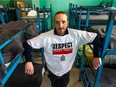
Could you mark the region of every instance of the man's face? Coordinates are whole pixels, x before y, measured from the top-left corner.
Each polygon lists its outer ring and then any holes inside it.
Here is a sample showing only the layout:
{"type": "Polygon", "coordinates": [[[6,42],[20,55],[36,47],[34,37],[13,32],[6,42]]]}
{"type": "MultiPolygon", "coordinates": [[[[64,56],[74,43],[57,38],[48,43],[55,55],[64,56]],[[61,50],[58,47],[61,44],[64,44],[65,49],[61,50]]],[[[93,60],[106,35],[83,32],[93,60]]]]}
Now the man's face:
{"type": "Polygon", "coordinates": [[[68,25],[68,20],[66,15],[64,14],[57,14],[54,19],[54,25],[55,23],[56,32],[59,33],[57,34],[61,36],[64,35],[65,32],[68,25]]]}

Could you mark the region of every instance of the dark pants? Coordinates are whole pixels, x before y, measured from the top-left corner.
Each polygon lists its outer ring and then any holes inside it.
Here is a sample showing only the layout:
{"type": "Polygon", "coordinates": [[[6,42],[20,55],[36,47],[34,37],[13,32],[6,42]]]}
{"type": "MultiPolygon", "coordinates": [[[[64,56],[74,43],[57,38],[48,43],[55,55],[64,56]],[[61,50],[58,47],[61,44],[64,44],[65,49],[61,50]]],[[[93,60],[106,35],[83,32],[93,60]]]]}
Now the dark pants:
{"type": "Polygon", "coordinates": [[[48,70],[48,76],[50,79],[52,87],[67,87],[67,86],[69,82],[70,78],[69,79],[70,72],[67,73],[62,76],[57,76],[53,74],[53,73],[48,70]]]}

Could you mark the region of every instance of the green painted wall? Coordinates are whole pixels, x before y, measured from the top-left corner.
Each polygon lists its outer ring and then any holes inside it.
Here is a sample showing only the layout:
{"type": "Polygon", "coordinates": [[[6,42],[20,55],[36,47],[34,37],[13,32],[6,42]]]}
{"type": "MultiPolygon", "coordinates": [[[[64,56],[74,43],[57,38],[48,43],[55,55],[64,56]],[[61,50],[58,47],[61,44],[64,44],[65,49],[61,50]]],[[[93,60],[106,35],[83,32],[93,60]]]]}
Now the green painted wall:
{"type": "Polygon", "coordinates": [[[5,5],[9,4],[11,0],[0,0],[0,5],[5,5]]]}
{"type": "Polygon", "coordinates": [[[39,7],[46,6],[46,7],[50,7],[50,4],[52,4],[52,9],[53,7],[52,11],[53,9],[53,14],[57,13],[56,12],[61,10],[64,11],[68,12],[69,8],[69,3],[79,4],[77,5],[81,6],[79,5],[84,6],[90,6],[91,4],[91,6],[95,5],[99,5],[102,0],[32,0],[32,4],[34,4],[39,7]]]}
{"type": "Polygon", "coordinates": [[[35,5],[35,7],[40,7],[40,5],[39,0],[32,0],[32,5],[35,5]]]}
{"type": "MultiPolygon", "coordinates": [[[[96,6],[100,4],[100,2],[104,2],[103,3],[105,6],[107,1],[108,2],[112,3],[113,6],[116,6],[116,0],[12,0],[13,1],[25,1],[26,3],[31,2],[32,2],[33,6],[35,4],[36,7],[44,7],[42,6],[50,7],[50,4],[52,4],[52,17],[55,17],[54,16],[54,15],[56,12],[61,10],[67,12],[69,15],[68,11],[69,13],[69,3],[77,4],[79,6],[96,6]]],[[[0,0],[0,5],[1,3],[4,4],[8,4],[11,0],[0,0]]],[[[53,18],[52,19],[53,22],[53,18]]]]}
{"type": "Polygon", "coordinates": [[[116,6],[116,0],[102,0],[103,4],[106,5],[107,5],[108,2],[108,6],[116,6]]]}
{"type": "Polygon", "coordinates": [[[112,6],[116,7],[116,0],[113,0],[113,2],[112,6]]]}
{"type": "MultiPolygon", "coordinates": [[[[52,14],[54,18],[54,15],[56,12],[61,10],[67,12],[68,15],[69,13],[68,14],[69,10],[69,3],[77,4],[79,6],[94,6],[99,5],[102,0],[32,0],[33,4],[34,4],[38,3],[38,6],[41,7],[43,6],[50,7],[50,4],[52,4],[52,14]]],[[[53,17],[52,20],[53,22],[53,17]]],[[[52,26],[53,26],[53,25],[52,24],[52,26]]]]}
{"type": "Polygon", "coordinates": [[[114,0],[113,5],[114,6],[116,7],[116,0],[114,0]]]}

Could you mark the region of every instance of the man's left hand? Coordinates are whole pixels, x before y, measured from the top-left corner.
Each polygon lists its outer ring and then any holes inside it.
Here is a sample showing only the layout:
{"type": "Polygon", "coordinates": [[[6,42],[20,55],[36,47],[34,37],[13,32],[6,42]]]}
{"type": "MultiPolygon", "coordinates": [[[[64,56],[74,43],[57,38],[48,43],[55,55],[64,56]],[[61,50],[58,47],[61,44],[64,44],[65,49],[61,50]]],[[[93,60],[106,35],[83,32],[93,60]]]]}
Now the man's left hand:
{"type": "Polygon", "coordinates": [[[102,64],[101,59],[102,58],[94,58],[92,64],[93,64],[93,68],[97,70],[101,65],[102,64]]]}

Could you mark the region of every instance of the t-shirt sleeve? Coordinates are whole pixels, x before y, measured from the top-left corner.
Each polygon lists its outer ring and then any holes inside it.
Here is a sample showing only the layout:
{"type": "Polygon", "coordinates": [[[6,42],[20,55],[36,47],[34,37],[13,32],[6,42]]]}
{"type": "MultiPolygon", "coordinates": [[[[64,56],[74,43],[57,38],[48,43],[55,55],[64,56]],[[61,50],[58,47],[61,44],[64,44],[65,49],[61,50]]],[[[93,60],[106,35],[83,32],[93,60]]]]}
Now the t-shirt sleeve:
{"type": "Polygon", "coordinates": [[[78,35],[80,35],[76,37],[78,38],[80,44],[84,44],[83,45],[88,43],[92,43],[95,38],[97,35],[97,33],[95,33],[84,31],[80,31],[78,35]]]}
{"type": "Polygon", "coordinates": [[[34,49],[38,49],[44,47],[44,36],[42,35],[38,35],[38,36],[31,39],[27,40],[27,43],[34,49]]]}

